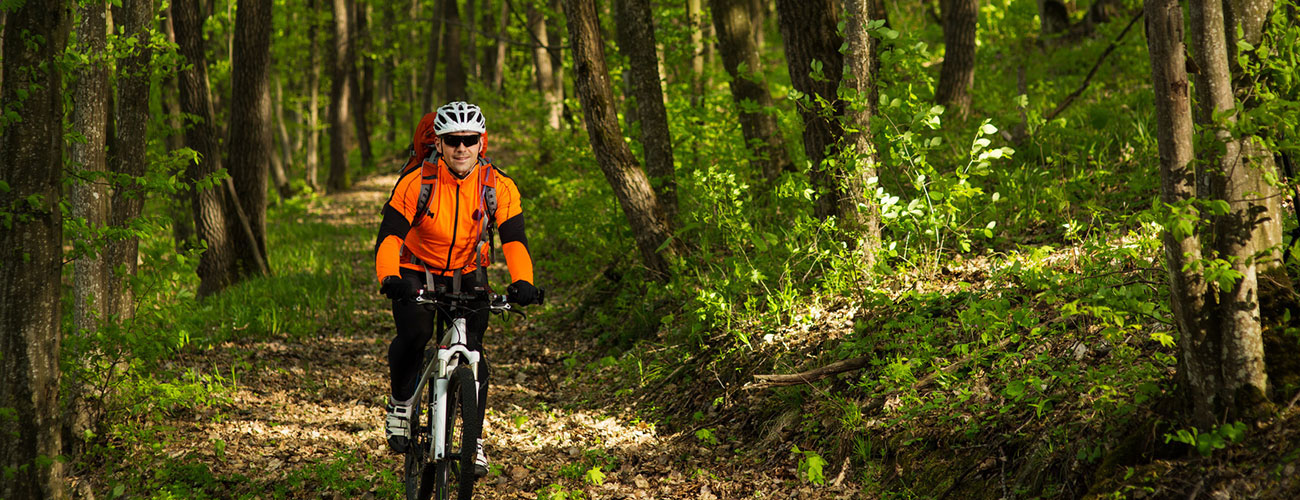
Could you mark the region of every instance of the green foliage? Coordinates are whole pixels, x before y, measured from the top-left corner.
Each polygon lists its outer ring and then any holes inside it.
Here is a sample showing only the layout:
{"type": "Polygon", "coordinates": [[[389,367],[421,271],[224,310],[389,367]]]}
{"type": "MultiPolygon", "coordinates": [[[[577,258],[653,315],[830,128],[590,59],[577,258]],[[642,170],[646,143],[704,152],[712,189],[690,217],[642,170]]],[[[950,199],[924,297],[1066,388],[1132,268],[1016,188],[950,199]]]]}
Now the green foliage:
{"type": "Polygon", "coordinates": [[[810,450],[800,450],[798,446],[793,446],[791,452],[799,457],[797,469],[801,477],[805,480],[816,485],[823,485],[827,482],[824,472],[824,467],[828,463],[817,453],[810,450]]]}
{"type": "Polygon", "coordinates": [[[1164,437],[1166,443],[1175,442],[1186,444],[1192,447],[1203,457],[1210,457],[1214,450],[1223,449],[1230,443],[1239,443],[1244,437],[1248,426],[1244,423],[1238,421],[1217,426],[1212,432],[1202,433],[1196,428],[1180,429],[1173,433],[1166,433],[1164,437]]]}

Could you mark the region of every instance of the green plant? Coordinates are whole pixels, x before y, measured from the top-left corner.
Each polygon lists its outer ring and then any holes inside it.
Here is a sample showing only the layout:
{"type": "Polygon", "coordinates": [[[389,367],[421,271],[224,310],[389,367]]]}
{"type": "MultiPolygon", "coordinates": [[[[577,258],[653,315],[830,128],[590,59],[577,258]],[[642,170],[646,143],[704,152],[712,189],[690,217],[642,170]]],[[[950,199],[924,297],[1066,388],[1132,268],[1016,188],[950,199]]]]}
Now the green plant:
{"type": "Polygon", "coordinates": [[[1217,426],[1212,432],[1202,433],[1195,427],[1180,429],[1173,433],[1168,433],[1164,435],[1166,443],[1173,442],[1183,443],[1193,447],[1202,457],[1210,457],[1214,450],[1223,449],[1229,444],[1240,442],[1244,438],[1247,427],[1245,423],[1238,421],[1217,426]]]}
{"type": "Polygon", "coordinates": [[[811,450],[803,451],[797,445],[792,447],[791,452],[798,456],[798,464],[797,469],[801,477],[805,480],[816,485],[825,485],[826,479],[823,468],[827,463],[819,454],[811,450]]]}

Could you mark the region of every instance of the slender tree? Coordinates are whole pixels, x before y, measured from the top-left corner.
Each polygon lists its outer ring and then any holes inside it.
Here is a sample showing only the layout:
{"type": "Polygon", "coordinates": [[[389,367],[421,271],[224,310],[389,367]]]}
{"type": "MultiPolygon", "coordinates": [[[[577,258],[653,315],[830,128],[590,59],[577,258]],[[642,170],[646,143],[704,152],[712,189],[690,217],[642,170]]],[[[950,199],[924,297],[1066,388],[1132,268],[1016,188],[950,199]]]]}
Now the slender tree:
{"type": "MultiPolygon", "coordinates": [[[[433,103],[436,77],[437,64],[442,39],[441,28],[443,24],[442,15],[434,15],[429,25],[430,29],[430,37],[427,46],[425,73],[425,79],[422,85],[417,86],[421,89],[421,109],[425,112],[431,111],[435,108],[433,103]]],[[[443,2],[451,0],[435,0],[433,12],[442,13],[439,2],[443,2]]],[[[416,85],[414,78],[411,85],[416,85]]]]}
{"type": "Polygon", "coordinates": [[[286,199],[291,195],[287,167],[294,162],[291,141],[284,115],[283,108],[285,101],[281,76],[277,73],[274,78],[274,100],[272,106],[276,128],[281,149],[280,154],[272,153],[270,157],[272,161],[272,171],[273,183],[277,193],[281,199],[286,199]]]}
{"type": "Polygon", "coordinates": [[[784,41],[790,77],[795,89],[808,96],[807,102],[801,105],[800,112],[805,125],[803,135],[804,150],[812,165],[811,178],[817,190],[815,212],[822,219],[837,215],[842,189],[837,183],[835,174],[823,164],[825,159],[838,153],[836,149],[843,134],[842,126],[836,117],[843,117],[845,104],[837,96],[843,68],[843,59],[839,49],[844,40],[835,32],[837,23],[830,0],[777,0],[778,19],[784,41]],[[830,109],[821,109],[819,102],[829,103],[830,109]]]}
{"type": "MultiPolygon", "coordinates": [[[[106,170],[107,103],[110,97],[108,56],[106,51],[107,43],[107,4],[100,2],[89,2],[78,5],[77,49],[88,58],[89,63],[73,82],[73,129],[84,137],[84,142],[73,142],[70,146],[70,159],[77,179],[69,191],[73,217],[85,220],[86,226],[92,230],[103,229],[108,221],[109,209],[106,170]]],[[[99,251],[93,249],[77,259],[74,265],[74,326],[77,332],[91,332],[97,329],[97,322],[113,311],[109,310],[109,269],[99,251]]]]}
{"type": "Polygon", "coordinates": [[[318,178],[319,165],[320,135],[319,104],[320,83],[321,71],[318,31],[320,16],[316,14],[317,0],[308,0],[308,25],[309,67],[306,80],[308,98],[307,121],[307,141],[304,164],[304,172],[305,182],[308,188],[314,191],[319,191],[321,187],[318,178]]]}
{"type": "Polygon", "coordinates": [[[971,103],[971,93],[974,81],[976,24],[978,15],[978,0],[941,0],[945,53],[935,94],[936,103],[947,107],[953,116],[963,119],[969,114],[971,103]]]}
{"type": "Polygon", "coordinates": [[[187,114],[198,118],[185,129],[185,143],[198,154],[200,160],[188,167],[186,175],[188,181],[197,185],[192,191],[191,203],[197,234],[207,247],[200,259],[197,269],[200,280],[198,292],[200,297],[207,296],[234,283],[237,278],[232,265],[234,237],[229,231],[227,216],[228,195],[223,182],[213,183],[209,180],[224,167],[214,119],[215,113],[210,96],[198,0],[175,0],[172,6],[174,26],[180,53],[190,64],[179,73],[181,109],[187,114]]]}
{"type": "Polygon", "coordinates": [[[353,0],[349,0],[353,21],[350,25],[351,31],[348,37],[351,41],[353,58],[360,56],[362,64],[351,64],[352,76],[349,81],[351,88],[350,92],[353,124],[361,158],[362,165],[368,167],[374,164],[368,119],[370,102],[370,89],[373,85],[369,60],[366,56],[368,43],[368,18],[365,7],[353,0]]]}
{"type": "Polygon", "coordinates": [[[575,89],[581,102],[591,144],[598,163],[615,193],[632,229],[645,266],[658,276],[668,276],[668,258],[676,254],[676,247],[670,244],[659,250],[671,235],[669,224],[664,218],[648,179],[623,139],[616,115],[605,57],[600,25],[594,0],[564,0],[564,7],[573,49],[575,89]]]}
{"type": "Polygon", "coordinates": [[[446,93],[446,101],[468,101],[467,80],[464,64],[462,58],[461,22],[457,0],[443,0],[443,21],[446,26],[443,38],[446,93]]]}
{"type": "Polygon", "coordinates": [[[869,194],[874,190],[867,180],[877,177],[875,148],[872,142],[871,123],[875,102],[873,98],[878,62],[873,40],[867,32],[867,23],[872,20],[870,4],[872,0],[844,0],[844,8],[846,49],[845,54],[846,75],[845,86],[853,98],[846,110],[846,127],[845,142],[851,157],[856,160],[856,168],[846,168],[842,182],[848,195],[840,198],[839,213],[845,214],[849,229],[856,237],[858,249],[868,270],[874,263],[874,255],[880,246],[880,213],[875,201],[869,194]]]}
{"type": "Polygon", "coordinates": [[[761,25],[751,24],[750,11],[752,4],[749,0],[711,0],[712,17],[724,66],[731,76],[730,89],[738,111],[742,133],[746,141],[754,150],[754,164],[768,182],[773,182],[783,170],[794,170],[781,138],[775,117],[769,110],[774,107],[772,98],[762,74],[762,65],[753,31],[761,31],[761,25]]]}
{"type": "Polygon", "coordinates": [[[506,71],[507,47],[507,37],[509,22],[509,10],[510,2],[502,0],[500,6],[500,10],[497,27],[497,40],[495,48],[495,57],[493,58],[492,87],[498,91],[502,90],[506,71]]]}
{"type": "Polygon", "coordinates": [[[703,33],[704,29],[702,21],[702,5],[701,0],[686,0],[686,7],[687,25],[691,53],[690,64],[691,74],[690,78],[691,86],[691,101],[693,106],[699,106],[703,97],[705,76],[704,71],[705,65],[703,33]]]}
{"type": "Polygon", "coordinates": [[[234,205],[243,210],[236,216],[241,224],[246,220],[252,235],[235,246],[234,261],[236,272],[244,276],[270,273],[264,257],[267,253],[266,240],[266,197],[270,159],[272,151],[270,88],[270,37],[272,29],[272,0],[240,0],[234,29],[237,42],[234,46],[231,72],[233,109],[241,111],[231,114],[227,157],[232,184],[239,196],[234,205]]]}
{"type": "Polygon", "coordinates": [[[507,30],[510,25],[510,2],[502,0],[500,4],[500,15],[497,19],[497,56],[493,57],[493,71],[491,71],[491,87],[499,92],[506,81],[506,40],[507,30]]]}
{"type": "MultiPolygon", "coordinates": [[[[1196,196],[1196,176],[1193,161],[1193,122],[1191,114],[1190,85],[1186,71],[1183,16],[1178,0],[1145,0],[1145,13],[1155,101],[1161,184],[1161,201],[1170,206],[1183,206],[1196,196]]],[[[1169,274],[1172,308],[1180,332],[1178,368],[1179,378],[1193,410],[1193,421],[1206,426],[1214,421],[1213,404],[1217,387],[1216,369],[1218,360],[1204,354],[1216,351],[1205,314],[1205,293],[1208,288],[1203,276],[1187,264],[1201,260],[1202,250],[1199,235],[1194,231],[1182,231],[1175,228],[1166,228],[1164,235],[1166,266],[1169,274]]]]}
{"type": "Polygon", "coordinates": [[[1216,409],[1222,408],[1234,416],[1246,415],[1257,416],[1257,407],[1267,404],[1262,335],[1259,306],[1257,270],[1254,257],[1259,248],[1252,234],[1262,217],[1267,217],[1266,208],[1258,201],[1253,189],[1260,184],[1261,169],[1251,167],[1243,160],[1241,144],[1229,129],[1237,120],[1228,57],[1223,5],[1221,1],[1193,0],[1189,3],[1193,52],[1199,69],[1195,83],[1201,128],[1208,137],[1201,143],[1217,145],[1200,154],[1207,167],[1203,170],[1210,180],[1212,197],[1228,203],[1228,213],[1216,217],[1214,245],[1221,258],[1227,259],[1239,277],[1228,290],[1219,290],[1216,315],[1218,343],[1221,372],[1216,409]]]}
{"type": "Polygon", "coordinates": [[[561,127],[562,113],[562,96],[556,87],[551,53],[546,49],[550,43],[545,15],[541,10],[530,4],[527,15],[529,29],[536,44],[533,49],[533,57],[535,74],[538,88],[546,105],[547,112],[547,124],[553,129],[557,130],[561,127]]]}
{"type": "Polygon", "coordinates": [[[649,2],[645,0],[616,0],[615,5],[616,32],[620,50],[628,57],[630,84],[637,110],[635,115],[640,123],[641,140],[644,151],[646,168],[658,199],[665,212],[664,217],[670,221],[674,219],[677,206],[676,183],[672,149],[661,83],[652,15],[649,2]]]}
{"type": "MultiPolygon", "coordinates": [[[[150,119],[149,106],[150,75],[149,64],[152,52],[148,43],[153,15],[153,0],[140,0],[123,5],[121,24],[126,36],[137,40],[130,52],[118,65],[115,132],[116,141],[109,160],[109,169],[121,179],[132,179],[142,177],[146,171],[147,130],[150,119]]],[[[127,319],[134,314],[134,296],[129,284],[130,277],[136,274],[139,238],[131,237],[110,242],[105,251],[109,265],[115,269],[109,293],[112,303],[112,313],[127,319]]],[[[115,227],[125,227],[141,215],[145,195],[130,182],[124,185],[119,181],[112,195],[110,224],[115,227]]]]}
{"type": "Polygon", "coordinates": [[[63,169],[63,121],[62,76],[59,71],[70,19],[65,8],[27,1],[9,12],[4,29],[7,42],[1,56],[7,74],[0,88],[0,101],[13,114],[0,119],[0,183],[0,209],[9,213],[0,232],[0,282],[6,284],[0,292],[0,404],[0,470],[4,472],[0,497],[17,500],[65,498],[63,462],[55,459],[61,452],[59,416],[61,285],[62,247],[61,180],[63,169]]]}
{"type": "Polygon", "coordinates": [[[352,141],[350,134],[352,76],[352,43],[350,39],[349,16],[350,0],[332,0],[334,27],[333,33],[332,70],[331,101],[329,113],[330,127],[330,167],[327,189],[331,191],[339,191],[347,189],[350,185],[348,162],[348,148],[352,141]]]}

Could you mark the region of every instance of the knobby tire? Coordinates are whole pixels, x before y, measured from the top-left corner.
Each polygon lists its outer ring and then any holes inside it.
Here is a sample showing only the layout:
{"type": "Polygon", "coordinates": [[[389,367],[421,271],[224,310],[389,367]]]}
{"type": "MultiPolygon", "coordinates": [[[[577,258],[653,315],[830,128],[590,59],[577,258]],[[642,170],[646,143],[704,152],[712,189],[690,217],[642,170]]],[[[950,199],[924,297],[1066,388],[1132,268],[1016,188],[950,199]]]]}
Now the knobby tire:
{"type": "Polygon", "coordinates": [[[427,395],[416,394],[410,424],[411,433],[405,455],[405,468],[404,472],[406,500],[429,500],[434,492],[435,467],[428,456],[431,445],[432,436],[431,432],[432,408],[435,392],[432,380],[427,386],[427,395]]]}
{"type": "Polygon", "coordinates": [[[455,370],[450,378],[447,397],[447,420],[445,430],[448,449],[447,457],[435,464],[435,479],[437,500],[447,500],[453,498],[460,500],[467,500],[471,498],[475,479],[474,468],[477,440],[481,433],[482,423],[478,420],[477,403],[477,395],[473,370],[467,366],[460,366],[455,370]]]}

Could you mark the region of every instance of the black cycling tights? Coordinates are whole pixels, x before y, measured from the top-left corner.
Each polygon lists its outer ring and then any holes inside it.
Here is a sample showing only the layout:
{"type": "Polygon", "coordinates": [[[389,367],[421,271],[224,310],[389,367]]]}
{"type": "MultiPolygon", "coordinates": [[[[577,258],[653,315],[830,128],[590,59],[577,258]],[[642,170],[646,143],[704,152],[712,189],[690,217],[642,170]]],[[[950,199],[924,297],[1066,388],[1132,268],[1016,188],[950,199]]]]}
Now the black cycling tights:
{"type": "MultiPolygon", "coordinates": [[[[439,327],[439,333],[449,325],[451,318],[440,311],[436,314],[427,310],[424,306],[402,301],[393,301],[393,315],[396,326],[396,336],[390,344],[388,354],[391,389],[394,400],[406,401],[413,395],[423,363],[424,351],[427,344],[433,337],[435,324],[439,327]]],[[[481,355],[478,369],[479,391],[478,399],[480,419],[485,416],[490,369],[487,357],[483,354],[482,339],[490,317],[486,302],[470,304],[478,312],[466,318],[469,348],[478,350],[481,355]]],[[[402,268],[401,276],[414,284],[417,289],[424,288],[424,273],[402,268]]],[[[476,272],[462,276],[462,290],[471,290],[477,285],[476,272]]],[[[444,285],[451,291],[451,277],[433,275],[435,285],[444,285]]]]}

